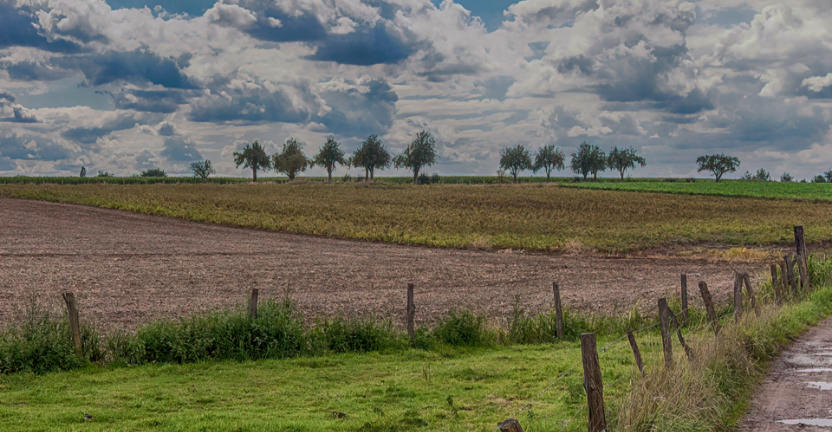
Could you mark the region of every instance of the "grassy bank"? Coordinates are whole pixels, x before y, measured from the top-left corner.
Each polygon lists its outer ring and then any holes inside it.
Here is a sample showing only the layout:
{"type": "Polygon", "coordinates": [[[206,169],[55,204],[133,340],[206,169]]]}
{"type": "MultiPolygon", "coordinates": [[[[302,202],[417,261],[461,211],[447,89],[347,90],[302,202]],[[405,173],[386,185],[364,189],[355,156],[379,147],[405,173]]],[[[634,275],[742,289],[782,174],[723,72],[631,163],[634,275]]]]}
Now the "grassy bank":
{"type": "Polygon", "coordinates": [[[545,251],[576,251],[595,250],[614,253],[679,244],[718,243],[738,246],[788,243],[793,224],[800,223],[813,228],[807,232],[807,241],[814,242],[832,240],[832,202],[795,201],[584,190],[545,185],[469,186],[461,185],[435,185],[429,186],[298,183],[294,184],[248,184],[52,185],[16,184],[0,185],[0,196],[15,197],[81,204],[174,217],[197,221],[345,238],[442,247],[479,248],[509,248],[545,251]]]}
{"type": "Polygon", "coordinates": [[[720,330],[719,336],[715,338],[712,332],[705,330],[693,334],[694,359],[688,362],[677,349],[676,368],[670,370],[660,367],[649,372],[645,378],[636,377],[629,392],[622,402],[616,420],[615,429],[625,431],[731,431],[745,412],[754,386],[765,373],[768,365],[789,342],[832,313],[832,260],[813,260],[811,267],[813,286],[821,288],[809,294],[804,300],[779,307],[771,302],[771,289],[767,286],[762,293],[764,303],[759,317],[749,310],[738,324],[731,322],[720,330]]]}

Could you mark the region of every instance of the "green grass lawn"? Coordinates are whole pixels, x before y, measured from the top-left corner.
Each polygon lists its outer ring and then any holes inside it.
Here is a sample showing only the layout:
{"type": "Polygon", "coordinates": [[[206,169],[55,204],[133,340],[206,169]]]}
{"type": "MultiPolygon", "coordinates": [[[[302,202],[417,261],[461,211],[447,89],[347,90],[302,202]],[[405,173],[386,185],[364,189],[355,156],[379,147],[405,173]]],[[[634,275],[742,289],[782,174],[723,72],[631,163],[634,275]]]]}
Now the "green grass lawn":
{"type": "MultiPolygon", "coordinates": [[[[3,431],[72,430],[255,431],[320,431],[493,430],[498,422],[515,415],[527,431],[585,430],[585,399],[579,342],[565,342],[553,345],[514,346],[433,352],[416,350],[392,353],[350,354],[295,359],[248,362],[213,362],[182,365],[152,365],[129,368],[96,368],[42,375],[23,374],[0,376],[0,423],[3,431]],[[336,418],[335,412],[345,413],[345,418],[336,418]],[[84,413],[93,417],[85,421],[84,413]]],[[[635,370],[628,344],[624,340],[600,355],[608,400],[621,399],[635,370]]],[[[656,334],[640,336],[646,359],[652,358],[660,342],[656,334]]]]}
{"type": "Polygon", "coordinates": [[[561,186],[575,188],[643,192],[656,192],[695,195],[710,195],[740,197],[792,199],[821,200],[827,201],[832,199],[832,184],[820,183],[791,183],[746,181],[724,181],[717,183],[712,181],[698,180],[694,182],[686,182],[680,179],[679,181],[670,182],[664,181],[611,181],[595,182],[561,183],[561,186]]]}

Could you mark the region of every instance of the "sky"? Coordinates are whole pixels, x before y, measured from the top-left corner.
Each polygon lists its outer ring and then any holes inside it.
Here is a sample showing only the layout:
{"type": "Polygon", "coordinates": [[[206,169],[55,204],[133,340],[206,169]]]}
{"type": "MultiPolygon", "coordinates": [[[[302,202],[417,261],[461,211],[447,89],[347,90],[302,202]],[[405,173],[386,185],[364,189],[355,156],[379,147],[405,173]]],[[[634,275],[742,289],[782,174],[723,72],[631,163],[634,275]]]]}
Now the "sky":
{"type": "MultiPolygon", "coordinates": [[[[695,158],[706,153],[729,153],[743,161],[735,176],[764,167],[777,179],[784,171],[803,179],[832,168],[832,8],[829,0],[712,0],[694,1],[648,0],[200,0],[0,0],[0,175],[76,175],[84,165],[91,174],[101,171],[128,176],[156,166],[171,174],[186,175],[193,160],[211,159],[220,175],[249,176],[249,171],[234,167],[232,153],[255,139],[275,153],[290,136],[301,140],[311,157],[331,134],[351,153],[369,134],[377,134],[391,153],[398,153],[424,128],[437,138],[438,162],[426,172],[444,175],[495,175],[502,148],[523,143],[533,152],[545,144],[555,144],[568,156],[584,141],[608,150],[615,146],[636,148],[647,160],[647,166],[630,172],[632,176],[707,176],[696,171],[695,158]]],[[[405,171],[390,168],[381,175],[406,175],[405,171]]],[[[322,175],[320,167],[305,174],[322,175]]]]}

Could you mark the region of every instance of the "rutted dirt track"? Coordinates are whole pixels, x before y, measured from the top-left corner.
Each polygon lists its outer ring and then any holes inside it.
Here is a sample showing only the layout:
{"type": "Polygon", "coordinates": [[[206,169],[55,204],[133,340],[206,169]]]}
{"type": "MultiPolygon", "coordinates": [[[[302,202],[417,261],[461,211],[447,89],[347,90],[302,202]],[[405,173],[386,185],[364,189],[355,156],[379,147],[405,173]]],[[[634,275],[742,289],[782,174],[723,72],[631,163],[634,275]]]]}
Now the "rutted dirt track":
{"type": "Polygon", "coordinates": [[[129,328],[154,319],[180,317],[194,312],[243,304],[251,287],[260,287],[262,297],[279,297],[288,292],[308,317],[327,315],[372,315],[399,319],[404,309],[404,289],[408,281],[416,282],[417,321],[429,322],[452,308],[469,308],[497,319],[510,315],[514,296],[518,294],[525,310],[536,311],[551,308],[551,281],[560,281],[565,305],[586,311],[625,311],[637,303],[651,308],[660,294],[677,295],[680,273],[688,272],[693,303],[698,302],[696,282],[705,279],[723,302],[732,285],[732,267],[754,274],[763,270],[763,265],[742,265],[676,257],[629,258],[625,259],[441,249],[360,242],[223,227],[90,207],[0,198],[0,327],[17,320],[32,298],[56,310],[61,307],[60,291],[75,291],[85,319],[107,328],[129,328]]]}
{"type": "Polygon", "coordinates": [[[772,365],[771,371],[758,388],[750,409],[737,431],[745,432],[832,431],[832,319],[828,319],[794,342],[772,365]]]}

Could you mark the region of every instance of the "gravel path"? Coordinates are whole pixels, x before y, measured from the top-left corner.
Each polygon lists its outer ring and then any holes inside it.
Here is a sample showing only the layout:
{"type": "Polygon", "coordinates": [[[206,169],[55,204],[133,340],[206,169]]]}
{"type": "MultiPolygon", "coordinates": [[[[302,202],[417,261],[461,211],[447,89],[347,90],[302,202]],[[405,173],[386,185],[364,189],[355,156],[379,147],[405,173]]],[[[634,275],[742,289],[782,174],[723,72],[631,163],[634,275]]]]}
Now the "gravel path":
{"type": "MultiPolygon", "coordinates": [[[[694,302],[698,302],[696,282],[703,278],[724,302],[732,284],[732,267],[726,263],[679,257],[635,257],[626,259],[427,248],[352,241],[226,227],[82,206],[0,198],[0,327],[16,321],[32,300],[60,311],[60,291],[76,291],[83,318],[105,328],[131,328],[154,319],[180,317],[199,311],[242,305],[251,287],[259,287],[263,298],[291,295],[309,318],[330,315],[369,315],[402,320],[406,282],[416,282],[417,323],[431,322],[452,308],[470,308],[497,321],[509,317],[516,294],[527,311],[540,311],[551,307],[551,281],[560,281],[565,306],[586,311],[625,312],[637,304],[653,310],[656,297],[677,295],[680,272],[689,273],[694,302]]],[[[764,265],[732,265],[743,271],[762,272],[764,265]]]]}
{"type": "Polygon", "coordinates": [[[758,388],[750,409],[739,428],[738,432],[832,431],[832,319],[828,319],[794,342],[772,365],[771,371],[758,388]]]}

